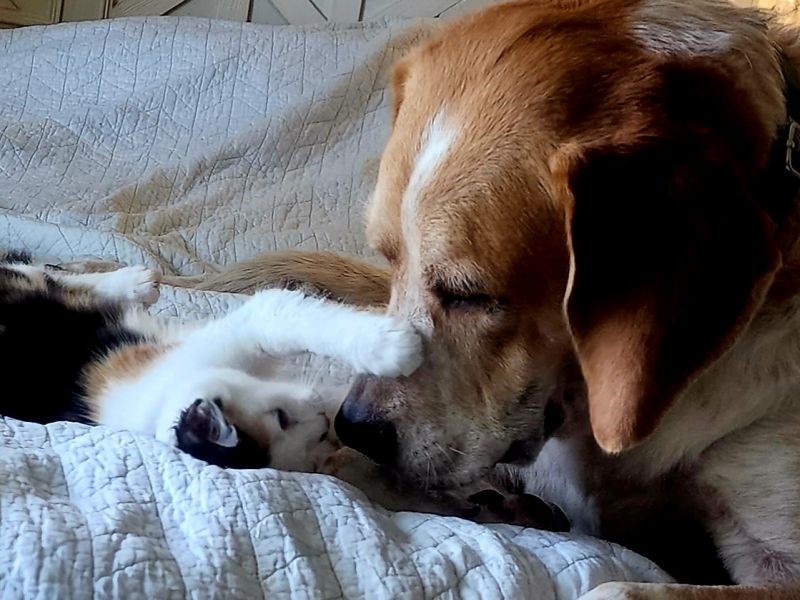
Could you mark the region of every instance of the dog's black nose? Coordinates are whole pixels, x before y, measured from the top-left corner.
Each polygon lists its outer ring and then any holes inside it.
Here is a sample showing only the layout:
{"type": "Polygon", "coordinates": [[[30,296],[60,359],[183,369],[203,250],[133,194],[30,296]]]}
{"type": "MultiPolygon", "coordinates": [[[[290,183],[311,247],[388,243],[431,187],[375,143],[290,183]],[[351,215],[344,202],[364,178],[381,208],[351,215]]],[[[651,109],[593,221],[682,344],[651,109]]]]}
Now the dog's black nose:
{"type": "Polygon", "coordinates": [[[372,401],[375,395],[377,380],[365,377],[357,380],[349,392],[335,418],[334,425],[336,433],[342,443],[364,454],[379,464],[390,465],[395,462],[397,451],[397,433],[395,425],[376,414],[372,401]]]}

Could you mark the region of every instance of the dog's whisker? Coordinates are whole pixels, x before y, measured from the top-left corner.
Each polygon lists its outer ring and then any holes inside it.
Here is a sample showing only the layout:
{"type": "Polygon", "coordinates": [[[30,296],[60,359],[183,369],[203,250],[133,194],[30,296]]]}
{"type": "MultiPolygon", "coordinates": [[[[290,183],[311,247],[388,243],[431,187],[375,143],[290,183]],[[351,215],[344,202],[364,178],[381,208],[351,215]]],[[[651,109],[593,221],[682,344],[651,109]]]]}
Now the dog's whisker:
{"type": "Polygon", "coordinates": [[[445,453],[446,456],[446,452],[444,449],[438,441],[434,441],[433,443],[435,448],[441,452],[445,453]]]}
{"type": "Polygon", "coordinates": [[[430,471],[431,461],[429,456],[427,460],[426,477],[425,475],[424,491],[427,492],[429,488],[430,476],[430,471]]]}
{"type": "Polygon", "coordinates": [[[448,449],[449,451],[459,455],[466,456],[466,453],[454,447],[450,446],[448,446],[448,449]]]}
{"type": "Polygon", "coordinates": [[[432,470],[433,468],[433,462],[432,457],[429,451],[425,448],[425,453],[427,461],[426,475],[424,488],[425,492],[428,492],[430,488],[432,470]]]}
{"type": "Polygon", "coordinates": [[[448,464],[452,468],[454,465],[454,461],[452,457],[441,445],[438,441],[434,441],[434,446],[445,458],[448,464]]]}
{"type": "Polygon", "coordinates": [[[438,472],[436,468],[435,462],[431,461],[430,464],[431,464],[431,468],[434,480],[438,482],[439,480],[438,472]]]}

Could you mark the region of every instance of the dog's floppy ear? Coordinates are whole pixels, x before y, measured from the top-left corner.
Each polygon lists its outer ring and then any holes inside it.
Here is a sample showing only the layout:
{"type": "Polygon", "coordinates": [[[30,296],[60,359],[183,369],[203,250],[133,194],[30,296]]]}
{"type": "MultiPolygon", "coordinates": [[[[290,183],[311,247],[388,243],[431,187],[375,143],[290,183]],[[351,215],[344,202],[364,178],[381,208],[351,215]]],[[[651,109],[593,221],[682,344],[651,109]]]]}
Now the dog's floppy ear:
{"type": "Polygon", "coordinates": [[[694,157],[688,161],[679,148],[654,143],[650,146],[584,149],[571,148],[551,164],[555,171],[561,170],[568,195],[566,216],[571,265],[570,281],[565,299],[565,309],[580,365],[587,385],[592,429],[598,443],[605,451],[618,452],[635,445],[651,434],[674,399],[695,377],[729,347],[760,306],[780,264],[780,256],[771,243],[772,225],[743,191],[745,186],[720,164],[694,157]]]}

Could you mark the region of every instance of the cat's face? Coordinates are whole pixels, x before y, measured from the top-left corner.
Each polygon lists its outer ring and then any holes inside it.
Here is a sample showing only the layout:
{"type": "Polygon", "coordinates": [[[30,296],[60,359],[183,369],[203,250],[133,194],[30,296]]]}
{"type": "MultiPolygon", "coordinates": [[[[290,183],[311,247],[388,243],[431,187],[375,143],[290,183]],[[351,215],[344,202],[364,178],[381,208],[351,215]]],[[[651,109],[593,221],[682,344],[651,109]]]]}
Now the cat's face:
{"type": "Polygon", "coordinates": [[[232,468],[256,468],[269,467],[282,470],[314,472],[338,446],[330,437],[330,423],[321,400],[312,388],[302,385],[261,380],[241,372],[227,369],[215,369],[206,373],[190,384],[186,395],[187,403],[175,428],[178,447],[192,456],[218,466],[232,468]]]}

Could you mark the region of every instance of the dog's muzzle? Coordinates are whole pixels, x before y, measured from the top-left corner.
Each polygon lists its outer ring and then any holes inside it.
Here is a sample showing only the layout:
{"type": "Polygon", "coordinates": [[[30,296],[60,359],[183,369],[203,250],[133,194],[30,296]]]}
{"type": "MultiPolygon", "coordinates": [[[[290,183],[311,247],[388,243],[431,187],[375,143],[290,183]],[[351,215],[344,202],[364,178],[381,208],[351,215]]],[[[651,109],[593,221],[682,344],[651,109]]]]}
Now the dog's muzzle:
{"type": "Polygon", "coordinates": [[[371,377],[360,377],[353,385],[336,416],[334,423],[335,432],[342,443],[362,453],[377,463],[384,465],[392,465],[396,462],[398,446],[396,428],[393,423],[377,415],[374,409],[374,401],[379,383],[378,379],[371,377]]]}

